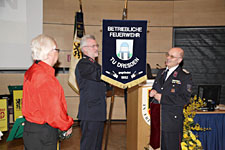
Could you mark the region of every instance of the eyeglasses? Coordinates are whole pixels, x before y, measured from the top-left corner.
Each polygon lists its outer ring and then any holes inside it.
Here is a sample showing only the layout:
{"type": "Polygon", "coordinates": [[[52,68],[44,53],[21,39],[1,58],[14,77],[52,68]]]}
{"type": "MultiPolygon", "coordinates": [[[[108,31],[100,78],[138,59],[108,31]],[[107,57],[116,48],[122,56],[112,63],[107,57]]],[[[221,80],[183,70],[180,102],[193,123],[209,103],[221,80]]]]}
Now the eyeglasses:
{"type": "Polygon", "coordinates": [[[169,57],[173,59],[174,58],[182,58],[180,57],[176,57],[172,55],[171,55],[168,53],[164,54],[167,56],[165,57],[169,57]]]}
{"type": "Polygon", "coordinates": [[[99,48],[99,44],[95,44],[97,45],[85,46],[83,47],[88,47],[95,48],[95,47],[99,48]]]}
{"type": "Polygon", "coordinates": [[[58,52],[61,50],[59,49],[52,49],[58,52]]]}

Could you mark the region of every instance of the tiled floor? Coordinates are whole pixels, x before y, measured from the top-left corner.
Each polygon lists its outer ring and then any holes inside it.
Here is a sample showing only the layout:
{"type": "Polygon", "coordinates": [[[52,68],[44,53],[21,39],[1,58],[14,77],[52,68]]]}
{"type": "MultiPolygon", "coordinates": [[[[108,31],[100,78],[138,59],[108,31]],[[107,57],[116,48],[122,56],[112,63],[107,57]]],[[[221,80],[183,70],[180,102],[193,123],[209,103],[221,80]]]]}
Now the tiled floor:
{"type": "MultiPolygon", "coordinates": [[[[124,121],[112,121],[110,126],[108,139],[107,150],[126,150],[126,122],[124,121]]],[[[81,132],[79,127],[76,122],[75,125],[73,128],[73,134],[71,138],[63,141],[61,144],[61,150],[79,150],[80,148],[80,142],[81,132]]],[[[10,142],[6,142],[6,141],[8,134],[9,133],[4,133],[3,140],[0,141],[0,150],[23,150],[23,140],[21,139],[16,139],[10,142]]],[[[103,143],[103,150],[105,146],[105,140],[107,128],[107,124],[105,124],[105,129],[103,143]]]]}

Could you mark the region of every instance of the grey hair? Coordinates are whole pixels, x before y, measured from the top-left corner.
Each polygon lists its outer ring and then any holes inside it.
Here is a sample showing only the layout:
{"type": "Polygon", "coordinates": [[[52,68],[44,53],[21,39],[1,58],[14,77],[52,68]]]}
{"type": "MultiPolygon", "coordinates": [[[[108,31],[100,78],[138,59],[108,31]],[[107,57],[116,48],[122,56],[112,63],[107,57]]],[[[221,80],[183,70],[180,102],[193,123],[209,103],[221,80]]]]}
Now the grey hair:
{"type": "Polygon", "coordinates": [[[83,51],[83,47],[87,46],[87,40],[90,39],[95,40],[95,36],[93,35],[86,34],[88,35],[84,35],[81,40],[80,42],[80,46],[82,53],[83,51]]]}
{"type": "Polygon", "coordinates": [[[56,48],[56,41],[51,37],[47,35],[42,34],[40,35],[39,35],[32,40],[31,43],[32,56],[33,60],[43,60],[47,59],[47,56],[50,51],[56,48]]]}

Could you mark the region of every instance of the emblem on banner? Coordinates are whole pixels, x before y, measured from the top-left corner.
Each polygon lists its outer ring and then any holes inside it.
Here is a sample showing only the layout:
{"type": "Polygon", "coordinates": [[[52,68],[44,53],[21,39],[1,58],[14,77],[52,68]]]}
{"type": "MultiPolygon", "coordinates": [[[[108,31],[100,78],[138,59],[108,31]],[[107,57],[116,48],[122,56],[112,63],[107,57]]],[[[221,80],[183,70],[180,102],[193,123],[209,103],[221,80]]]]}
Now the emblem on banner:
{"type": "Polygon", "coordinates": [[[77,59],[81,59],[82,57],[81,49],[80,48],[80,42],[79,41],[75,41],[73,45],[73,56],[77,59]]]}
{"type": "Polygon", "coordinates": [[[133,55],[133,40],[129,40],[125,39],[121,40],[122,39],[117,39],[116,42],[116,53],[118,58],[122,60],[129,60],[133,55]]]}

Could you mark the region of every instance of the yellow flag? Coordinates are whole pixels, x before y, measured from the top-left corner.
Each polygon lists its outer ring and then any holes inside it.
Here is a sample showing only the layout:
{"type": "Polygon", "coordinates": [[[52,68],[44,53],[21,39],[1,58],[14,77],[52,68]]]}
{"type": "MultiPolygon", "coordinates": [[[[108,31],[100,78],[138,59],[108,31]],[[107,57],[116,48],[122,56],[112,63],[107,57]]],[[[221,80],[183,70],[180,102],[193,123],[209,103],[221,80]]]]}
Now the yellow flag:
{"type": "Polygon", "coordinates": [[[82,57],[82,53],[80,47],[80,39],[82,38],[84,31],[83,17],[83,13],[81,12],[76,12],[75,18],[74,33],[73,49],[71,53],[71,62],[69,70],[69,74],[68,83],[73,90],[77,93],[79,93],[79,88],[76,81],[75,73],[75,69],[77,64],[82,57]]]}

